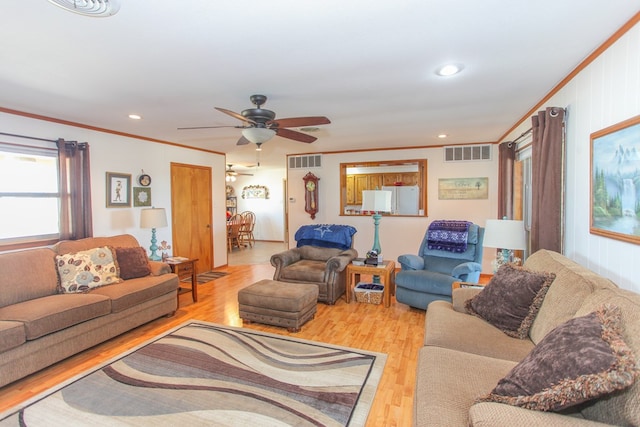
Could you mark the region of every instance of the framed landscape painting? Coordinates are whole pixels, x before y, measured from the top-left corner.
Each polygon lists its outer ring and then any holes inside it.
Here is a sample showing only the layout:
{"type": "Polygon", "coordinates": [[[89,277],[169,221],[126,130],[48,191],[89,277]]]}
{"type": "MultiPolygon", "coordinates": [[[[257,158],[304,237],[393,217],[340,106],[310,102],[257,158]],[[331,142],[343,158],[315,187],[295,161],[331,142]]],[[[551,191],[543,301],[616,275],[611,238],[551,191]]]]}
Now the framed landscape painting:
{"type": "Polygon", "coordinates": [[[590,233],[633,243],[640,244],[640,115],[591,134],[591,199],[590,206],[591,210],[590,233]]]}

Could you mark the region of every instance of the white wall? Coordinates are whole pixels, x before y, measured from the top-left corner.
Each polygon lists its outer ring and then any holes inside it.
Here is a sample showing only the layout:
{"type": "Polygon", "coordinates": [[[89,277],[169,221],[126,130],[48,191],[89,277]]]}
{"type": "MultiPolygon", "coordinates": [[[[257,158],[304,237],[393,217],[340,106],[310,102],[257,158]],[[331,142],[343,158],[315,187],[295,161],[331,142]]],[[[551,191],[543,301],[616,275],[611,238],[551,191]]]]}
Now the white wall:
{"type": "MultiPolygon", "coordinates": [[[[449,163],[443,163],[443,148],[431,148],[404,150],[393,150],[332,154],[323,154],[322,169],[300,169],[288,170],[288,189],[290,198],[294,198],[295,202],[289,202],[289,247],[295,247],[294,233],[301,225],[331,223],[352,225],[358,230],[354,242],[354,247],[362,256],[373,246],[374,226],[371,216],[358,216],[340,215],[340,163],[365,161],[412,159],[427,159],[428,190],[427,217],[383,217],[379,227],[380,241],[384,258],[396,260],[398,256],[407,253],[417,253],[420,244],[430,222],[441,219],[455,219],[468,220],[483,226],[487,218],[495,218],[497,214],[497,146],[494,146],[493,161],[449,163]],[[470,178],[473,177],[489,177],[489,198],[484,200],[438,200],[438,178],[470,178]],[[310,171],[320,178],[318,186],[319,210],[314,221],[304,210],[304,190],[302,178],[310,171]]],[[[484,250],[483,271],[488,273],[492,270],[490,264],[494,256],[490,250],[484,250]]]]}
{"type": "MultiPolygon", "coordinates": [[[[621,287],[640,292],[640,246],[600,236],[590,234],[590,134],[640,114],[640,25],[636,25],[573,79],[539,109],[549,106],[567,107],[566,161],[566,199],[565,254],[579,263],[612,280],[621,287]]],[[[531,126],[531,120],[527,119],[505,139],[512,139],[531,126]]]]}
{"type": "MultiPolygon", "coordinates": [[[[2,132],[54,140],[58,138],[88,142],[90,146],[92,193],[93,227],[94,236],[105,236],[126,233],[133,234],[144,247],[150,246],[151,231],[139,228],[140,212],[141,208],[106,208],[106,172],[118,172],[132,175],[132,186],[137,186],[136,178],[143,170],[152,177],[151,192],[153,206],[167,209],[169,227],[157,229],[158,242],[163,240],[172,241],[171,218],[170,162],[207,166],[212,168],[213,227],[214,237],[214,266],[227,264],[225,209],[225,192],[224,183],[225,157],[221,155],[126,137],[8,114],[0,113],[0,128],[2,132]]],[[[27,145],[33,143],[28,139],[18,138],[0,135],[0,141],[27,145]]]]}
{"type": "Polygon", "coordinates": [[[256,213],[256,223],[254,231],[254,236],[256,240],[270,241],[276,241],[280,242],[284,241],[284,189],[285,169],[270,169],[266,170],[258,168],[247,171],[254,176],[247,176],[239,175],[234,183],[229,183],[234,189],[237,200],[237,213],[248,210],[256,213]],[[267,187],[269,194],[269,199],[242,199],[242,193],[243,187],[252,185],[259,185],[267,187]]]}

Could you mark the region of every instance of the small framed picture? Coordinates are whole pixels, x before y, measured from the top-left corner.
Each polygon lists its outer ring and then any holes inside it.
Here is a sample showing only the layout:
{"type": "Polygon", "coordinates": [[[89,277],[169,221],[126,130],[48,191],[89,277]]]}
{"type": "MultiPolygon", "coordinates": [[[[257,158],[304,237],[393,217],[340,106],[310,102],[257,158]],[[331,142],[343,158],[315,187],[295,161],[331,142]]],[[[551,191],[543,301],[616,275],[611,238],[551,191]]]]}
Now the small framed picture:
{"type": "Polygon", "coordinates": [[[106,207],[131,207],[131,174],[124,174],[120,173],[106,172],[106,207]]]}
{"type": "Polygon", "coordinates": [[[147,187],[133,187],[133,207],[147,207],[152,206],[151,201],[151,188],[147,187]]]}

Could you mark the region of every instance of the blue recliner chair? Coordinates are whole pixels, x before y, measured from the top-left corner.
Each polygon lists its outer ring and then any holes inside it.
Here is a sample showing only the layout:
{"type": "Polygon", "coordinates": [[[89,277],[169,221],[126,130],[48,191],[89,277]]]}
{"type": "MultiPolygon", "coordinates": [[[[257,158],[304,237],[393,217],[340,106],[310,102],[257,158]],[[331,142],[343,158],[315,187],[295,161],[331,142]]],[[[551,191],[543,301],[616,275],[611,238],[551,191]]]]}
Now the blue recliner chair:
{"type": "MultiPolygon", "coordinates": [[[[452,289],[453,282],[458,281],[477,283],[480,277],[483,248],[484,229],[475,224],[470,224],[468,228],[466,247],[460,246],[452,251],[447,245],[438,245],[434,240],[429,241],[429,229],[425,234],[419,250],[418,255],[401,255],[398,260],[402,270],[396,274],[396,300],[409,306],[426,310],[429,303],[436,300],[451,301],[452,289]]],[[[447,221],[437,221],[442,223],[447,221]]]]}

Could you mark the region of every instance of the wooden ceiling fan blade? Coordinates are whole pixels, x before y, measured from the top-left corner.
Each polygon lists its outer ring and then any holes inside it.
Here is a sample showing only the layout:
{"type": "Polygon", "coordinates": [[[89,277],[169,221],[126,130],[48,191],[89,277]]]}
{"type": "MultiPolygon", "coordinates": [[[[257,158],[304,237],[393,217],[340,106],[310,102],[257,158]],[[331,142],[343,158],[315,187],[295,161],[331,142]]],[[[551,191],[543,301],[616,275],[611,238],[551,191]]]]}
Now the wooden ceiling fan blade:
{"type": "Polygon", "coordinates": [[[312,116],[308,117],[298,117],[290,118],[276,119],[270,123],[277,123],[278,127],[282,128],[287,127],[296,127],[311,126],[329,124],[331,123],[327,117],[321,116],[312,116]]]}
{"type": "Polygon", "coordinates": [[[245,145],[250,144],[250,141],[243,136],[242,135],[238,141],[237,140],[237,145],[245,145]]]}
{"type": "Polygon", "coordinates": [[[307,143],[311,143],[318,139],[316,137],[299,132],[288,129],[282,128],[275,129],[278,136],[297,141],[307,143]]]}
{"type": "Polygon", "coordinates": [[[221,125],[223,126],[207,126],[187,127],[180,127],[176,129],[178,130],[188,130],[205,129],[224,128],[243,128],[243,126],[242,126],[241,126],[221,125]]]}
{"type": "Polygon", "coordinates": [[[255,125],[257,123],[256,122],[241,115],[241,114],[234,112],[230,110],[219,107],[213,107],[217,110],[233,117],[244,122],[250,123],[255,125]]]}

